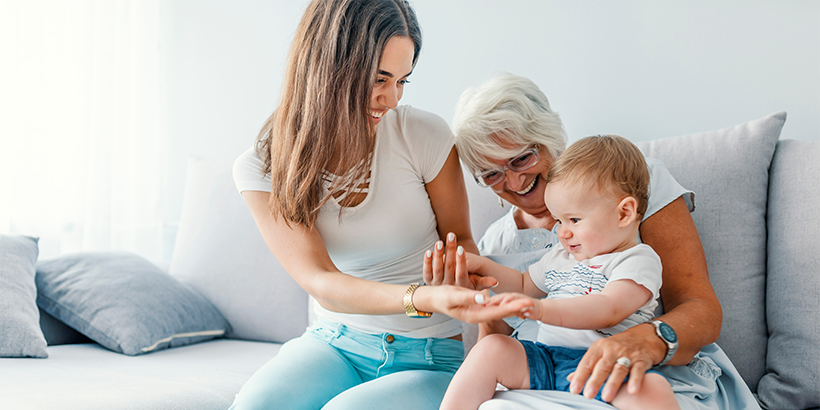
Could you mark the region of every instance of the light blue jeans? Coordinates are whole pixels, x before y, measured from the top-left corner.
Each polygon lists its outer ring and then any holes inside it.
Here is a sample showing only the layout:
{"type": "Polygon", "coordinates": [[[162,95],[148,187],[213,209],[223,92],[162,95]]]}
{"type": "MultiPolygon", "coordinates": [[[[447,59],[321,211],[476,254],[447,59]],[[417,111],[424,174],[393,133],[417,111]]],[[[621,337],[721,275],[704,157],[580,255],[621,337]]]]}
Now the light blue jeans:
{"type": "Polygon", "coordinates": [[[313,327],[308,329],[303,335],[284,344],[277,355],[254,374],[241,389],[230,409],[234,410],[261,409],[371,409],[383,408],[398,409],[438,409],[449,383],[464,357],[463,342],[450,339],[416,339],[388,334],[369,334],[356,331],[341,324],[321,320],[313,327]]]}

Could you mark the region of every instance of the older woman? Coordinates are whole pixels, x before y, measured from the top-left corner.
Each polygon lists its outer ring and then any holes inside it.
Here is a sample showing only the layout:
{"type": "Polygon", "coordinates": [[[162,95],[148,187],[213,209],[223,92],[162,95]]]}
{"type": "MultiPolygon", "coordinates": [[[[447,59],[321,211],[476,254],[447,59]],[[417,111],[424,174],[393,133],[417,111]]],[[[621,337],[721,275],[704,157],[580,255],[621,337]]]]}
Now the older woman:
{"type": "MultiPolygon", "coordinates": [[[[625,357],[632,363],[627,386],[632,391],[639,389],[645,372],[656,365],[670,379],[681,407],[687,409],[758,408],[757,403],[729,360],[714,343],[719,335],[722,317],[720,304],[710,284],[704,252],[690,213],[694,208],[694,194],[679,185],[660,161],[647,159],[651,175],[649,206],[640,227],[639,238],[655,250],[663,262],[663,285],[661,292],[665,313],[653,324],[641,324],[619,334],[599,340],[592,345],[575,371],[570,390],[591,398],[601,389],[604,401],[611,401],[625,379],[624,372],[613,373],[617,359],[625,357]]],[[[551,110],[548,100],[531,80],[509,74],[501,74],[480,87],[468,89],[460,98],[453,124],[459,156],[480,186],[490,188],[501,199],[512,204],[510,211],[489,227],[478,245],[480,252],[522,271],[558,241],[553,230],[555,222],[544,202],[545,175],[553,161],[566,147],[565,133],[559,116],[551,110]]],[[[552,408],[596,408],[601,406],[578,395],[556,392],[504,392],[481,408],[503,408],[512,402],[516,409],[526,405],[542,408],[553,402],[552,408]]],[[[479,337],[492,333],[506,333],[522,339],[537,340],[538,325],[529,321],[509,320],[482,324],[479,337]]],[[[441,267],[425,271],[425,278],[433,282],[453,281],[453,275],[443,275],[441,267]]],[[[455,278],[463,286],[474,286],[462,278],[455,278]]]]}

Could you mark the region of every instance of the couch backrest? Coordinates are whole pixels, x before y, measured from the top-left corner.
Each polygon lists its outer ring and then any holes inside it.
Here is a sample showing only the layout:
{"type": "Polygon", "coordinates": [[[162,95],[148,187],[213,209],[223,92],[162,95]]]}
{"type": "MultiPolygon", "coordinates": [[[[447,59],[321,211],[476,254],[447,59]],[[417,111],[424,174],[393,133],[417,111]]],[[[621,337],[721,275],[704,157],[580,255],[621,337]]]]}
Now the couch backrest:
{"type": "Polygon", "coordinates": [[[646,155],[662,160],[676,179],[685,187],[695,192],[695,209],[692,214],[706,255],[711,282],[723,308],[722,330],[718,342],[735,365],[752,391],[756,391],[757,383],[766,371],[767,328],[765,319],[766,247],[766,221],[768,186],[768,172],[779,135],[786,118],[785,113],[779,113],[761,119],[725,129],[657,140],[638,144],[646,155]]]}
{"type": "Polygon", "coordinates": [[[760,401],[767,408],[791,409],[820,408],[820,189],[820,142],[781,140],[777,146],[770,171],[768,216],[766,316],[768,327],[767,372],[760,381],[757,389],[760,401]]]}

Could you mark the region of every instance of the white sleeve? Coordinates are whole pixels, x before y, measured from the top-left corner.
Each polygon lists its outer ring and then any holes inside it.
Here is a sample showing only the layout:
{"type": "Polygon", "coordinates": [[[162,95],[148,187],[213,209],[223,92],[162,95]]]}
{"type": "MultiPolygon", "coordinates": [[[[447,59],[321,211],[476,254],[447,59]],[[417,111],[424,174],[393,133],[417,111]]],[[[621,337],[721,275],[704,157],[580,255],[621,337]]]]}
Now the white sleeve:
{"type": "Polygon", "coordinates": [[[671,174],[665,165],[659,160],[649,157],[645,158],[650,171],[650,180],[649,203],[643,219],[644,220],[675,200],[682,195],[690,212],[694,211],[694,193],[680,185],[671,174]]]}
{"type": "Polygon", "coordinates": [[[611,262],[607,268],[609,271],[607,275],[609,283],[619,280],[629,279],[651,291],[653,296],[651,300],[656,300],[659,296],[659,290],[662,285],[662,268],[661,261],[659,257],[650,246],[644,244],[640,244],[623,252],[619,258],[611,262]]]}
{"type": "Polygon", "coordinates": [[[258,155],[255,149],[251,148],[240,155],[236,160],[233,167],[233,176],[235,184],[240,193],[244,191],[256,191],[271,192],[271,181],[270,176],[262,173],[263,161],[258,155]]]}
{"type": "Polygon", "coordinates": [[[411,107],[406,105],[402,127],[405,140],[410,148],[412,160],[423,181],[427,183],[435,179],[446,161],[454,144],[454,138],[449,126],[444,119],[435,114],[411,107]]]}

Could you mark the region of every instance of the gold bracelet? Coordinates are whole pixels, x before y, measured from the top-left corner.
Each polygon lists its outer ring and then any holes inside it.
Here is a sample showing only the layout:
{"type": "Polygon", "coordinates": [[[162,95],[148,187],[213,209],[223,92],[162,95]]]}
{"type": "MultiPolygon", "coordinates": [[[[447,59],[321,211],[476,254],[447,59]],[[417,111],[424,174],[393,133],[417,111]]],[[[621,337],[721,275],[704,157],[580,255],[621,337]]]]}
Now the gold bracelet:
{"type": "Polygon", "coordinates": [[[432,316],[432,313],[419,311],[416,308],[413,303],[413,295],[416,290],[420,285],[417,283],[412,283],[406,291],[403,298],[403,303],[406,315],[413,318],[428,318],[432,316]]]}

